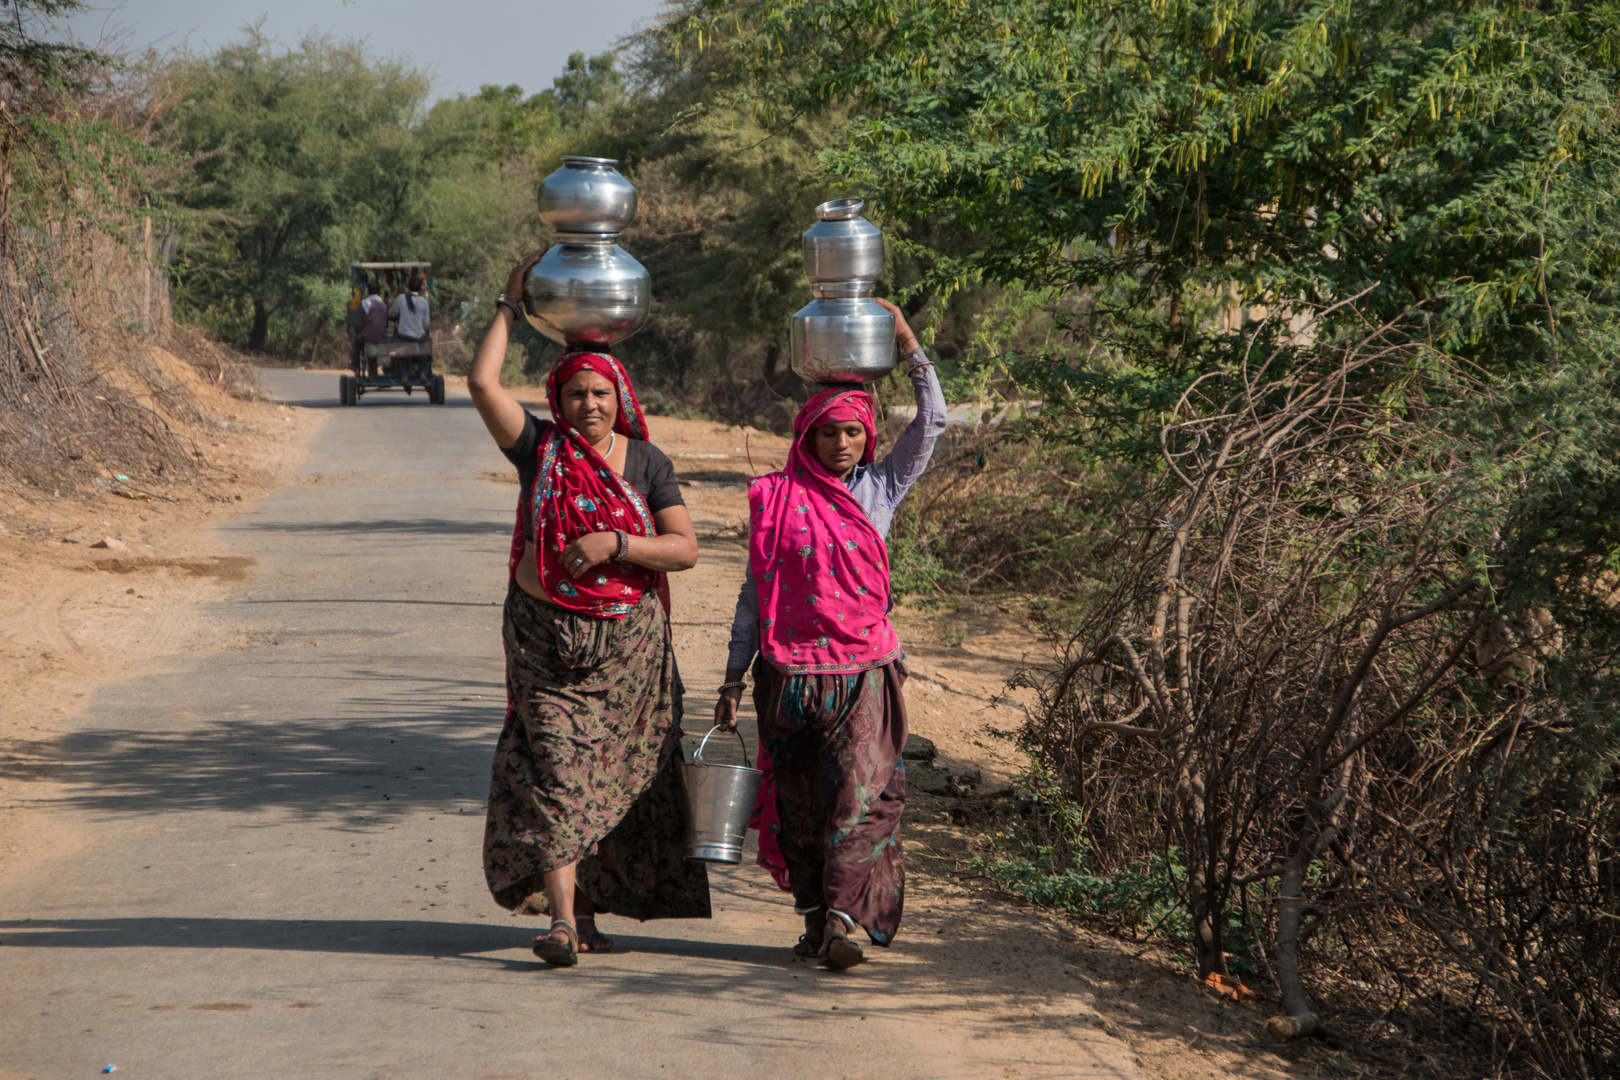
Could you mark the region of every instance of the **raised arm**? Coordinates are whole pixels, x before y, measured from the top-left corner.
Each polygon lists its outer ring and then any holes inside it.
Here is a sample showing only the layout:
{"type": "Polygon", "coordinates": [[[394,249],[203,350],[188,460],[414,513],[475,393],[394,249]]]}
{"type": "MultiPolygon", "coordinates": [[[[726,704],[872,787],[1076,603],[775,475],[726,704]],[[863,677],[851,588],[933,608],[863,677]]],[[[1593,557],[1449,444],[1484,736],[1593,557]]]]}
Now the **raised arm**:
{"type": "Polygon", "coordinates": [[[889,309],[896,317],[898,347],[912,381],[917,409],[916,415],[899,436],[887,455],[873,466],[874,477],[882,483],[890,510],[896,507],[926,469],[937,441],[946,429],[946,402],[932,362],[928,359],[899,309],[886,300],[878,299],[877,303],[889,309]]]}
{"type": "MultiPolygon", "coordinates": [[[[494,319],[478,349],[468,379],[468,388],[476,408],[498,446],[506,450],[516,443],[524,428],[525,414],[523,407],[499,382],[512,327],[516,321],[516,312],[505,304],[497,303],[494,319]]],[[[505,296],[515,299],[521,296],[522,285],[527,272],[545,254],[543,249],[524,260],[509,275],[505,296]]]]}

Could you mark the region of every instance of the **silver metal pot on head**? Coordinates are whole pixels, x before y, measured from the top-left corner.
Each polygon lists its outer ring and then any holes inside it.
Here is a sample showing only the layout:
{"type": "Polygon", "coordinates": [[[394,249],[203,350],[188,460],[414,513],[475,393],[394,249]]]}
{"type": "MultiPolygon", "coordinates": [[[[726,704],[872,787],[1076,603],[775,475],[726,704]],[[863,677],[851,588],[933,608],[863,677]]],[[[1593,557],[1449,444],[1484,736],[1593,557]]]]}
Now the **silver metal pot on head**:
{"type": "Polygon", "coordinates": [[[885,248],[882,232],[860,215],[865,201],[856,197],[825,203],[815,209],[819,220],[801,236],[807,279],[813,283],[828,282],[876,282],[881,278],[884,266],[885,248]]]}
{"type": "Polygon", "coordinates": [[[644,266],[608,238],[586,242],[571,242],[569,237],[562,237],[529,272],[524,289],[524,306],[529,323],[546,338],[573,347],[608,347],[631,336],[645,325],[650,309],[650,278],[644,266]]]}
{"type": "Polygon", "coordinates": [[[529,272],[524,288],[523,305],[530,325],[547,338],[572,347],[606,348],[631,336],[645,325],[650,309],[650,276],[639,262],[615,243],[618,233],[633,221],[637,204],[636,190],[615,168],[613,159],[564,157],[564,164],[541,183],[538,198],[540,215],[558,234],[558,241],[529,272]]]}
{"type": "Polygon", "coordinates": [[[631,224],[637,211],[637,194],[635,189],[616,169],[617,159],[565,156],[562,165],[542,181],[538,194],[539,213],[543,221],[559,234],[616,235],[631,224]]]}
{"type": "Polygon", "coordinates": [[[894,317],[870,298],[884,267],[884,244],[881,231],[859,215],[865,200],[843,198],[816,207],[818,222],[803,234],[802,240],[807,276],[812,283],[816,298],[792,317],[790,342],[792,368],[807,381],[825,384],[861,384],[881,379],[896,367],[894,317]]]}

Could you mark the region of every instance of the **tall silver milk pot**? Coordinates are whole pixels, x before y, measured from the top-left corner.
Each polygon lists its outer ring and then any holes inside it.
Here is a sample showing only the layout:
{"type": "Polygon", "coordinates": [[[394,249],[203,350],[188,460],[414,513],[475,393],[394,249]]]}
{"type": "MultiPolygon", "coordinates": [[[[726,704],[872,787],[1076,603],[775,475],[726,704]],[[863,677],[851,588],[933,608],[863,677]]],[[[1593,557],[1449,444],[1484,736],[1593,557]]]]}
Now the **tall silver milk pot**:
{"type": "Polygon", "coordinates": [[[791,318],[791,357],[793,369],[809,382],[827,384],[861,384],[882,378],[896,367],[894,317],[871,299],[872,289],[884,270],[884,243],[881,231],[860,215],[865,200],[843,198],[816,207],[818,222],[803,234],[802,243],[807,276],[816,298],[791,318]]]}
{"type": "Polygon", "coordinates": [[[531,270],[525,282],[523,304],[530,325],[547,338],[572,347],[608,347],[633,335],[646,324],[650,308],[650,278],[644,266],[615,243],[618,234],[633,221],[637,206],[636,190],[615,168],[615,159],[564,157],[562,166],[541,182],[538,197],[540,217],[558,233],[558,240],[531,270]]]}

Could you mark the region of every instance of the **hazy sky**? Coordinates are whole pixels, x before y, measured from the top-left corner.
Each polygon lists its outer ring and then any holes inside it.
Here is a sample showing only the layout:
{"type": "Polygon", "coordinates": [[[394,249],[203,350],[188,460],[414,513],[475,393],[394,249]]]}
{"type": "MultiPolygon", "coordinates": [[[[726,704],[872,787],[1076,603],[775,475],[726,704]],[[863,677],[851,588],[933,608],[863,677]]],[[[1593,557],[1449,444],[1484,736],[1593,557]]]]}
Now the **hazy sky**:
{"type": "Polygon", "coordinates": [[[410,57],[436,74],[435,97],[476,92],[480,84],[519,84],[528,92],[549,88],[573,50],[596,54],[653,17],[663,5],[662,0],[529,0],[517,4],[476,0],[279,0],[274,4],[260,0],[86,0],[90,9],[66,21],[74,36],[94,46],[107,30],[127,30],[122,39],[129,48],[185,46],[204,53],[235,38],[243,27],[263,18],[265,32],[291,46],[308,30],[329,31],[342,38],[366,38],[373,53],[410,57]]]}

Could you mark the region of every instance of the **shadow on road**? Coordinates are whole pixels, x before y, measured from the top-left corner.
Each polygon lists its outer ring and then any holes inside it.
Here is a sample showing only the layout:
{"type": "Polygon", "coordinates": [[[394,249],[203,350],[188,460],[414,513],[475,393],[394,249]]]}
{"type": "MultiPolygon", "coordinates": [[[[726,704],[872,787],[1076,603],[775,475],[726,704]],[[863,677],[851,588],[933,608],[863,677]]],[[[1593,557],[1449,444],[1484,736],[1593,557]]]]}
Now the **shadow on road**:
{"type": "Polygon", "coordinates": [[[370,536],[412,534],[435,536],[462,536],[499,534],[510,537],[513,527],[510,521],[468,520],[438,518],[390,519],[385,518],[343,521],[295,522],[282,520],[266,521],[238,521],[231,524],[231,531],[275,533],[301,533],[370,536]]]}
{"type": "MultiPolygon", "coordinates": [[[[421,392],[407,396],[399,392],[367,393],[356,408],[390,408],[415,407],[439,409],[473,409],[471,398],[463,396],[447,397],[443,405],[432,405],[421,392]]],[[[331,396],[274,398],[278,403],[304,408],[337,411],[347,411],[350,407],[342,405],[336,394],[336,377],[334,377],[334,388],[331,396]]]]}
{"type": "MultiPolygon", "coordinates": [[[[367,830],[421,807],[473,813],[487,795],[492,754],[507,708],[504,683],[490,679],[413,676],[391,682],[389,672],[363,668],[333,669],[317,655],[299,648],[302,631],[283,631],[254,649],[274,649],[286,657],[281,676],[304,687],[329,685],[333,714],[295,719],[253,715],[274,705],[244,695],[215,706],[212,716],[199,716],[200,704],[168,715],[163,729],[99,725],[51,739],[9,741],[0,760],[0,778],[64,786],[53,790],[18,789],[17,795],[38,805],[64,805],[118,816],[205,810],[255,811],[274,807],[300,820],[320,820],[335,829],[367,830]],[[357,686],[398,685],[398,691],[367,695],[354,693],[357,686]]],[[[716,739],[708,756],[715,764],[741,763],[735,736],[716,739]]],[[[688,699],[688,753],[707,727],[688,699]]],[[[452,603],[448,601],[356,601],[350,603],[452,603]]],[[[262,602],[297,604],[342,604],[324,600],[262,602]]],[[[330,627],[317,632],[329,640],[344,633],[330,627]]],[[[394,656],[392,661],[412,667],[410,656],[394,656]]],[[[370,631],[354,630],[350,636],[371,638],[370,631]]]]}
{"type": "Polygon", "coordinates": [[[491,754],[505,711],[505,690],[500,682],[452,678],[430,680],[418,674],[392,694],[354,696],[355,685],[387,683],[387,672],[302,670],[295,649],[282,649],[289,657],[287,676],[302,683],[328,682],[340,715],[291,719],[250,717],[258,705],[218,705],[212,718],[199,718],[195,711],[174,713],[173,720],[184,721],[182,730],[144,730],[133,727],[94,727],[52,740],[11,741],[0,776],[69,786],[46,793],[18,792],[21,797],[119,815],[216,809],[240,811],[279,808],[302,820],[347,814],[347,822],[332,827],[369,828],[381,820],[422,805],[482,803],[487,791],[491,754]]]}
{"type": "MultiPolygon", "coordinates": [[[[154,917],[148,918],[0,920],[0,949],[155,949],[260,950],[467,960],[542,977],[585,979],[603,1001],[618,1001],[638,1015],[674,1004],[684,1012],[691,1001],[710,1001],[727,994],[780,996],[787,976],[793,991],[818,1000],[827,992],[863,991],[859,1000],[844,1002],[852,1020],[889,1011],[914,1023],[922,1016],[960,1012],[995,1025],[1003,1033],[1073,1024],[1047,1016],[1031,1015],[1026,1008],[1049,995],[1015,989],[1000,964],[969,969],[951,962],[949,945],[936,941],[905,941],[891,952],[868,947],[874,960],[849,972],[830,972],[792,956],[787,939],[780,942],[707,941],[624,932],[618,919],[604,925],[616,942],[614,954],[598,957],[583,956],[577,969],[553,969],[537,960],[485,955],[523,949],[544,924],[538,920],[479,923],[401,920],[265,919],[154,917]],[[620,961],[650,955],[664,956],[679,963],[649,979],[645,963],[620,961]]],[[[1006,947],[1028,929],[1007,925],[977,930],[977,944],[1006,947]]],[[[806,1001],[807,1007],[826,1008],[820,1000],[806,1001]]]]}
{"type": "Polygon", "coordinates": [[[11,948],[93,949],[146,948],[259,949],[406,956],[438,957],[509,950],[524,943],[519,928],[502,924],[454,923],[404,920],[300,920],[155,917],[145,918],[61,920],[41,919],[0,921],[0,946],[11,948]]]}
{"type": "MultiPolygon", "coordinates": [[[[402,920],[264,919],[158,917],[145,918],[0,920],[0,947],[58,949],[176,948],[278,950],[321,953],[432,957],[459,956],[470,959],[496,960],[476,955],[525,948],[530,938],[544,929],[543,920],[512,921],[490,905],[500,921],[482,923],[402,920]]],[[[766,944],[715,942],[620,933],[614,933],[616,954],[657,954],[696,960],[736,962],[755,967],[806,967],[795,963],[787,949],[766,944]]],[[[550,970],[538,960],[504,960],[511,968],[550,970]]]]}

